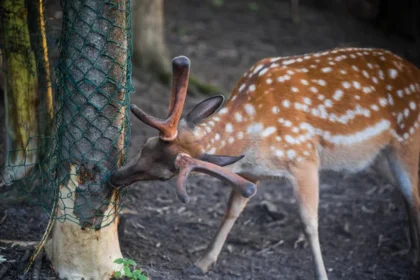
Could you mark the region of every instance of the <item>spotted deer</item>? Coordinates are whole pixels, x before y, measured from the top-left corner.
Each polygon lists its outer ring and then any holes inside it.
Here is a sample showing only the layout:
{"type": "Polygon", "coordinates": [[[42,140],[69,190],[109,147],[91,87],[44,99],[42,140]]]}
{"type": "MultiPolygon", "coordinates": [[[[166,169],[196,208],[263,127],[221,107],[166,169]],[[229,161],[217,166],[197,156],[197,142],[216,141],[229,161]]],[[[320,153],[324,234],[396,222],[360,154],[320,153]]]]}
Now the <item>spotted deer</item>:
{"type": "Polygon", "coordinates": [[[330,170],[355,172],[366,169],[381,153],[386,160],[405,199],[408,212],[411,237],[411,252],[418,258],[419,240],[419,205],[418,170],[420,146],[420,70],[398,56],[386,50],[361,48],[342,48],[297,56],[269,58],[261,60],[251,67],[237,83],[225,105],[220,109],[224,97],[218,96],[209,98],[196,105],[184,118],[180,118],[185,100],[189,69],[189,60],[185,57],[178,57],[173,60],[174,70],[174,83],[168,119],[162,120],[150,116],[135,105],[131,106],[132,113],[145,123],[159,130],[160,136],[149,139],[138,156],[111,176],[111,184],[121,188],[138,180],[168,179],[178,174],[177,190],[179,198],[185,202],[189,200],[184,184],[191,170],[203,172],[224,180],[233,186],[223,221],[205,253],[194,265],[205,273],[216,261],[227,237],[236,220],[255,191],[255,184],[266,179],[287,178],[293,186],[305,235],[312,251],[316,279],[327,279],[318,234],[319,170],[330,170]]]}

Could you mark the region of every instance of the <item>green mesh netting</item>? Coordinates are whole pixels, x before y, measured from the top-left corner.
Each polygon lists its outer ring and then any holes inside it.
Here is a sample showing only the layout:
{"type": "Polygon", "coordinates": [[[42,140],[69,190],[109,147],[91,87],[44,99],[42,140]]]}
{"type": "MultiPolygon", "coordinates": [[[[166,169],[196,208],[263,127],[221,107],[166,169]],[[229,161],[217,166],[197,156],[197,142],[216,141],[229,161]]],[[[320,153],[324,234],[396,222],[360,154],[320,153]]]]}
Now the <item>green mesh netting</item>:
{"type": "Polygon", "coordinates": [[[129,141],[130,130],[128,114],[129,94],[133,91],[131,80],[131,13],[129,0],[65,0],[61,2],[63,16],[62,22],[45,17],[45,3],[41,0],[2,0],[0,10],[1,27],[0,48],[3,54],[3,67],[0,73],[0,84],[5,96],[4,111],[5,130],[2,135],[4,162],[0,161],[0,196],[18,196],[23,193],[33,203],[41,206],[49,213],[56,205],[60,211],[53,211],[54,218],[61,222],[69,220],[79,223],[83,226],[99,228],[112,222],[113,213],[119,209],[119,195],[106,182],[111,172],[123,164],[129,141]]]}

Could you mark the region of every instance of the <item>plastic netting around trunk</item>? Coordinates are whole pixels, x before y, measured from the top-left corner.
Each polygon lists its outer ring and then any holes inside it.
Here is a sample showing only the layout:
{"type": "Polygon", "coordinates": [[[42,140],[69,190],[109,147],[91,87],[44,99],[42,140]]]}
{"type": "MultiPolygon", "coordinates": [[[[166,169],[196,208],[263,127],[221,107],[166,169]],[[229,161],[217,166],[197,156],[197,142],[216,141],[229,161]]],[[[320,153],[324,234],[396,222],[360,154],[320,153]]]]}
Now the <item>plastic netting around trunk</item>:
{"type": "Polygon", "coordinates": [[[112,222],[120,202],[119,194],[106,183],[110,173],[124,163],[130,132],[128,113],[129,95],[132,91],[131,76],[131,13],[129,0],[70,0],[54,1],[32,0],[1,0],[0,5],[0,49],[2,53],[3,66],[0,72],[0,84],[4,97],[4,110],[0,114],[0,120],[5,124],[0,146],[0,196],[12,198],[22,197],[34,204],[41,206],[57,220],[62,222],[71,220],[85,227],[99,228],[112,222]],[[50,211],[57,206],[57,211],[50,211]]]}

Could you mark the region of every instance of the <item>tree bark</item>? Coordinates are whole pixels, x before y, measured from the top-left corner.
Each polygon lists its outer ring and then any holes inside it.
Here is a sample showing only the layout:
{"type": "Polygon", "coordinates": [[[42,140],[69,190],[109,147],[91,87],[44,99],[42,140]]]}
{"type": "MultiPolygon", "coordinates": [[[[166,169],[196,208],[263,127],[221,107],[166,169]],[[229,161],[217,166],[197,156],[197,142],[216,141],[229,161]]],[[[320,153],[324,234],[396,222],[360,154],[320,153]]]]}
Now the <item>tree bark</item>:
{"type": "Polygon", "coordinates": [[[107,185],[106,178],[111,172],[122,164],[125,156],[126,135],[129,128],[126,107],[129,103],[127,72],[129,68],[128,45],[129,23],[127,17],[129,10],[127,0],[64,0],[63,5],[63,13],[62,48],[57,70],[58,88],[58,106],[56,113],[58,124],[57,136],[58,142],[57,161],[58,159],[57,173],[59,185],[59,197],[55,223],[52,230],[52,238],[46,245],[47,256],[61,278],[74,279],[109,279],[116,270],[120,269],[120,265],[115,264],[114,260],[122,256],[119,245],[117,230],[118,219],[119,193],[107,185]]]}
{"type": "Polygon", "coordinates": [[[36,106],[38,91],[38,82],[35,56],[31,48],[27,17],[28,12],[25,6],[25,0],[4,0],[1,2],[2,16],[2,33],[4,47],[3,52],[3,58],[5,70],[4,81],[6,121],[6,133],[5,140],[6,144],[5,181],[9,182],[23,178],[34,166],[37,160],[37,154],[38,142],[37,138],[30,138],[38,134],[38,129],[36,115],[36,106]]]}
{"type": "Polygon", "coordinates": [[[169,52],[165,41],[164,30],[164,13],[163,0],[136,0],[132,2],[133,26],[133,60],[136,65],[153,73],[164,83],[168,83],[170,78],[171,69],[169,52]]]}
{"type": "Polygon", "coordinates": [[[26,0],[28,12],[29,29],[31,36],[31,45],[36,57],[39,87],[37,112],[39,149],[38,150],[38,161],[42,167],[49,156],[49,152],[51,151],[52,139],[54,125],[53,124],[54,113],[53,106],[53,92],[51,78],[52,78],[49,57],[46,32],[45,27],[45,13],[44,0],[26,0]]]}

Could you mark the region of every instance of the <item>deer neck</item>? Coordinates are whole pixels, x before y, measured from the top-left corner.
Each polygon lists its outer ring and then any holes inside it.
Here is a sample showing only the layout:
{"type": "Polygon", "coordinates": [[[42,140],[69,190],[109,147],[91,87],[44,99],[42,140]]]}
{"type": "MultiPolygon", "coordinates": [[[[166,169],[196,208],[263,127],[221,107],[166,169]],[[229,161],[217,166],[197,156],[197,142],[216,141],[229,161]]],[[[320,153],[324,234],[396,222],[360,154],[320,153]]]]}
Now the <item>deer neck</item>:
{"type": "MultiPolygon", "coordinates": [[[[271,145],[266,140],[273,138],[264,137],[264,135],[269,133],[269,130],[264,133],[261,133],[267,128],[258,122],[246,125],[245,120],[238,122],[239,116],[231,116],[222,108],[218,113],[197,125],[193,131],[195,141],[200,147],[202,153],[221,155],[228,155],[237,156],[244,155],[245,158],[236,163],[227,167],[234,172],[240,174],[250,179],[257,181],[263,178],[283,177],[285,172],[281,167],[282,163],[273,156],[274,152],[267,149],[267,145],[271,145]]],[[[273,130],[273,137],[275,132],[273,130]]]]}

